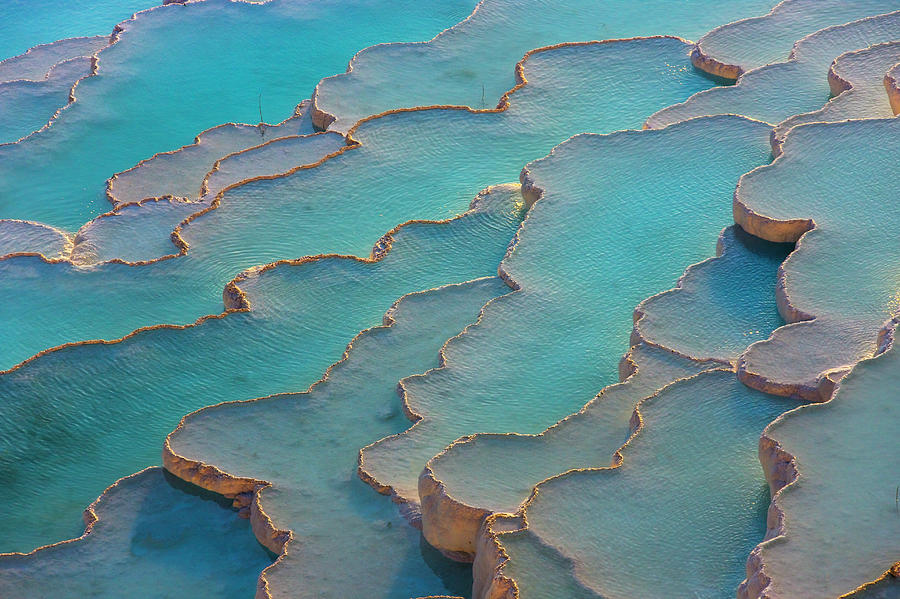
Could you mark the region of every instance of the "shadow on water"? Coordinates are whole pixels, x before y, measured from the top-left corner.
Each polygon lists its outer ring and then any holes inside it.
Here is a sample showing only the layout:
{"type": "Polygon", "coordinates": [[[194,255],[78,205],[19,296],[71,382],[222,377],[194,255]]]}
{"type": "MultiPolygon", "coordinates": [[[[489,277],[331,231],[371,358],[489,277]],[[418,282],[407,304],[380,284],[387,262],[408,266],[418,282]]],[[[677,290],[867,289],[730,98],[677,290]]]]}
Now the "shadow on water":
{"type": "Polygon", "coordinates": [[[420,548],[423,559],[428,566],[443,582],[450,593],[467,598],[471,597],[472,585],[472,564],[457,562],[447,558],[434,548],[420,534],[420,548]]]}
{"type": "MultiPolygon", "coordinates": [[[[232,505],[232,500],[222,495],[207,490],[183,480],[163,469],[163,476],[166,483],[172,488],[187,495],[198,498],[201,500],[217,504],[222,509],[232,513],[234,518],[238,520],[236,528],[246,529],[247,534],[253,535],[249,525],[249,521],[245,521],[237,516],[237,511],[232,505]]],[[[256,544],[258,546],[260,553],[264,554],[270,561],[274,561],[279,556],[274,553],[257,541],[256,544]]]]}

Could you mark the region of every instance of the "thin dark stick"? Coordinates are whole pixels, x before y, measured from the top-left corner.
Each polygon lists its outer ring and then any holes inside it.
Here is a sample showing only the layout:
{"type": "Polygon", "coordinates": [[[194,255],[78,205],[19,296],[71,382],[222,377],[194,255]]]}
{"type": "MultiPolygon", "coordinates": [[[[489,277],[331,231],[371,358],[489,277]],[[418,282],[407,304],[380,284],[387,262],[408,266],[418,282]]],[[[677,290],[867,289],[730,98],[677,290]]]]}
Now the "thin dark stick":
{"type": "Polygon", "coordinates": [[[265,136],[266,127],[264,123],[262,114],[261,105],[261,91],[258,96],[259,119],[259,123],[257,127],[260,133],[261,137],[265,136]]]}

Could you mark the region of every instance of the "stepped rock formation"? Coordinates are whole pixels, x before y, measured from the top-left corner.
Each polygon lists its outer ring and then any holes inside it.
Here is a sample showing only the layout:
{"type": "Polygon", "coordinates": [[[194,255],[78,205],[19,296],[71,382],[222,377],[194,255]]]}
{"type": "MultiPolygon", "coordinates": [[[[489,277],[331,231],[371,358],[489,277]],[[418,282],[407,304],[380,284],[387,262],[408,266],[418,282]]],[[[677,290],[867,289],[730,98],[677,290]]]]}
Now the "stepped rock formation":
{"type": "Polygon", "coordinates": [[[788,325],[775,331],[770,339],[753,345],[741,359],[740,376],[749,385],[775,393],[819,401],[829,398],[836,383],[856,362],[877,353],[881,325],[896,312],[893,247],[888,244],[871,251],[869,232],[897,220],[889,182],[883,176],[885,166],[895,160],[900,148],[894,140],[900,123],[892,120],[866,120],[841,123],[817,123],[795,127],[785,139],[782,155],[772,164],[744,175],[735,192],[734,217],[747,231],[774,241],[799,241],[797,249],[779,271],[778,306],[788,325]],[[838,269],[843,282],[839,288],[830,283],[827,273],[838,269]]]}
{"type": "MultiPolygon", "coordinates": [[[[795,43],[788,60],[765,65],[748,71],[732,86],[722,86],[699,92],[684,102],[670,106],[651,116],[644,127],[656,128],[698,116],[723,113],[734,113],[768,122],[779,129],[776,138],[780,141],[790,126],[791,116],[820,109],[830,93],[837,93],[847,88],[841,84],[835,89],[836,80],[828,77],[830,64],[839,56],[870,45],[895,40],[900,22],[900,10],[886,14],[867,17],[845,24],[832,26],[810,34],[795,43]]],[[[872,78],[867,74],[861,76],[868,89],[872,78]]],[[[871,112],[864,107],[860,118],[871,112]]]]}
{"type": "Polygon", "coordinates": [[[900,590],[900,482],[893,340],[900,313],[898,250],[880,233],[897,221],[892,185],[900,123],[900,0],[607,0],[97,0],[91,4],[11,0],[0,20],[0,482],[7,494],[0,539],[0,552],[0,597],[115,597],[293,597],[463,599],[621,598],[896,599],[900,590]]]}
{"type": "Polygon", "coordinates": [[[36,597],[70,598],[127,596],[139,590],[141,597],[161,599],[179,593],[189,593],[192,597],[215,599],[247,597],[252,593],[259,570],[271,562],[269,555],[250,537],[247,522],[236,518],[229,503],[184,483],[160,468],[150,468],[116,482],[85,510],[86,531],[81,537],[41,548],[29,554],[0,554],[0,593],[6,599],[30,599],[36,597]]]}
{"type": "MultiPolygon", "coordinates": [[[[480,322],[449,342],[443,351],[443,368],[401,382],[408,413],[422,417],[407,432],[362,449],[360,466],[366,479],[379,490],[392,492],[405,501],[415,501],[419,492],[419,475],[428,460],[457,438],[479,432],[536,434],[586,404],[616,373],[615,357],[628,349],[627,326],[634,306],[653,291],[674,284],[683,267],[708,253],[721,223],[729,218],[721,209],[734,175],[767,158],[768,128],[735,116],[694,120],[665,130],[577,136],[559,146],[546,158],[528,166],[523,177],[528,197],[537,198],[500,270],[502,274],[518,291],[487,304],[480,322]],[[672,249],[663,260],[651,243],[637,254],[629,239],[652,239],[668,221],[667,207],[679,210],[687,204],[697,217],[689,228],[668,231],[672,249]],[[614,263],[629,260],[641,265],[643,275],[624,284],[613,271],[593,269],[597,255],[614,263]],[[680,178],[683,204],[671,196],[664,200],[655,193],[662,181],[680,178]],[[640,168],[646,159],[658,166],[652,171],[640,168]],[[657,214],[653,219],[636,220],[636,214],[657,214]]],[[[471,530],[457,539],[450,523],[438,524],[432,535],[426,510],[425,533],[431,543],[458,557],[472,556],[471,530]],[[449,530],[454,538],[445,544],[438,533],[449,530]]],[[[610,434],[620,442],[622,435],[613,427],[610,434]]],[[[612,443],[602,459],[606,459],[618,444],[612,443]]],[[[626,405],[625,423],[632,408],[626,405]]]]}
{"type": "Polygon", "coordinates": [[[0,376],[0,450],[0,474],[8,492],[9,515],[0,524],[0,536],[10,549],[22,550],[78,535],[78,513],[111,481],[158,460],[161,441],[184,414],[224,399],[243,399],[307,388],[340,356],[348,341],[359,331],[380,322],[382,313],[402,294],[492,275],[520,221],[521,210],[508,193],[478,198],[469,213],[445,223],[413,222],[392,231],[382,239],[370,260],[344,256],[318,256],[251,269],[232,281],[226,289],[228,313],[211,315],[185,327],[166,325],[150,327],[115,341],[74,344],[48,352],[0,376]]]}
{"type": "MultiPolygon", "coordinates": [[[[765,542],[756,548],[747,562],[747,578],[737,593],[740,598],[819,598],[857,596],[856,591],[872,585],[872,596],[892,596],[898,586],[889,580],[900,574],[900,529],[895,490],[900,471],[896,457],[897,441],[900,436],[900,417],[896,395],[899,354],[894,350],[861,363],[843,380],[837,393],[826,403],[800,407],[780,417],[767,427],[759,442],[759,453],[773,496],[765,542]],[[873,581],[884,579],[881,588],[873,581]]],[[[891,335],[897,323],[888,323],[891,335]]]]}

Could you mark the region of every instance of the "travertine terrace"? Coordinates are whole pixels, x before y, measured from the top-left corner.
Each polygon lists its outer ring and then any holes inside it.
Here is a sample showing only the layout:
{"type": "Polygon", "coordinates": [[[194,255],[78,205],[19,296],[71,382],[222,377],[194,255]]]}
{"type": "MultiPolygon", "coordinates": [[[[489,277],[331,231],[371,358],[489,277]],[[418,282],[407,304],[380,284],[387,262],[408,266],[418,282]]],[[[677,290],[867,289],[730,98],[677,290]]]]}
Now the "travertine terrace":
{"type": "Polygon", "coordinates": [[[897,599],[900,595],[900,402],[895,342],[900,315],[900,248],[891,233],[900,223],[895,183],[900,141],[900,0],[92,0],[8,0],[0,6],[0,478],[5,510],[0,525],[0,595],[3,599],[162,598],[259,599],[897,599]]]}

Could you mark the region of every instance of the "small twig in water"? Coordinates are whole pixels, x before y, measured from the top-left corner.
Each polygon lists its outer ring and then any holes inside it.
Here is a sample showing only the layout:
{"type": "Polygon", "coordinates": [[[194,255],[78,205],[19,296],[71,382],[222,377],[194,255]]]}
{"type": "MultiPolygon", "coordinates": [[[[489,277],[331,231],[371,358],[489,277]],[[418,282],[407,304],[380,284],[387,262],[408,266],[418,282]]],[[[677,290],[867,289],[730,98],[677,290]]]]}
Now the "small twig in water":
{"type": "Polygon", "coordinates": [[[482,84],[482,88],[481,107],[483,109],[485,109],[485,88],[484,84],[482,84]]]}
{"type": "Polygon", "coordinates": [[[258,96],[259,119],[259,123],[257,126],[261,136],[264,137],[265,135],[266,127],[263,119],[261,107],[261,91],[258,96]]]}

